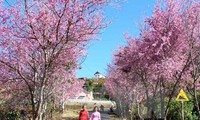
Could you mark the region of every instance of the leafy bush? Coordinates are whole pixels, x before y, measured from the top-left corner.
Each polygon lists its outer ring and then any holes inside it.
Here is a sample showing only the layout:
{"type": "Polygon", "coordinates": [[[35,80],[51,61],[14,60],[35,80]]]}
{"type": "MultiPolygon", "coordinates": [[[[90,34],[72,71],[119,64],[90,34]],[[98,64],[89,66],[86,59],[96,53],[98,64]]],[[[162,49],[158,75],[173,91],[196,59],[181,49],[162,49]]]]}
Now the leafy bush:
{"type": "Polygon", "coordinates": [[[20,117],[20,113],[18,111],[10,110],[9,110],[6,115],[7,120],[18,120],[20,117]]]}
{"type": "MultiPolygon", "coordinates": [[[[169,112],[167,118],[169,120],[177,120],[181,119],[181,110],[182,110],[181,106],[181,102],[180,102],[173,100],[171,103],[171,105],[169,109],[169,112]]],[[[198,120],[198,118],[196,114],[195,113],[194,111],[193,113],[194,107],[194,106],[192,102],[190,101],[188,102],[184,102],[184,112],[185,120],[198,120]]]]}
{"type": "Polygon", "coordinates": [[[6,119],[6,113],[2,110],[0,110],[0,118],[2,119],[6,119]]]}
{"type": "Polygon", "coordinates": [[[0,110],[0,119],[3,120],[19,120],[20,116],[20,113],[18,111],[10,110],[6,112],[7,111],[0,110]]]}

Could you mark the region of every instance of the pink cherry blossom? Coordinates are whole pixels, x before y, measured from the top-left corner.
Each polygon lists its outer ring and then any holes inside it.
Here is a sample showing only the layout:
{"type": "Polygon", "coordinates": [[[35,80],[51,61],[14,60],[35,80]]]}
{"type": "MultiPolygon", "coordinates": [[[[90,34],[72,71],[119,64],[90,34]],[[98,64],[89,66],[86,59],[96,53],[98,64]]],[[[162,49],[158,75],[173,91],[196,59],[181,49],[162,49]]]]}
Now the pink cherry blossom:
{"type": "Polygon", "coordinates": [[[75,74],[78,67],[79,58],[83,55],[85,48],[89,41],[97,38],[96,34],[100,32],[102,28],[106,27],[107,23],[103,22],[104,19],[102,6],[107,2],[103,0],[77,0],[73,1],[69,0],[30,0],[32,1],[24,0],[20,0],[11,6],[5,6],[1,0],[0,5],[0,29],[0,79],[1,87],[4,92],[2,93],[6,101],[8,101],[14,105],[17,103],[30,103],[32,107],[32,118],[35,120],[41,120],[43,115],[45,114],[45,108],[48,103],[53,101],[57,103],[61,102],[77,92],[82,89],[80,87],[83,83],[75,79],[76,78],[75,74]]]}

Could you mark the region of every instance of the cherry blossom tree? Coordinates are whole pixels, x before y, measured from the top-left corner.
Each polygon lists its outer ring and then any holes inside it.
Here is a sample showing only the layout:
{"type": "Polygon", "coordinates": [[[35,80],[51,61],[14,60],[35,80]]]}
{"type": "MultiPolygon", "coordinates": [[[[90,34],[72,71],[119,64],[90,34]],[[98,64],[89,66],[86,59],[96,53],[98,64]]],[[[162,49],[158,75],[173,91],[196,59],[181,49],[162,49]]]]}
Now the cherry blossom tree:
{"type": "Polygon", "coordinates": [[[25,97],[32,107],[32,116],[34,120],[41,120],[45,114],[45,108],[49,98],[53,96],[57,99],[61,99],[54,92],[66,90],[67,94],[64,92],[67,96],[70,96],[71,91],[67,88],[74,84],[71,80],[74,80],[74,75],[78,66],[79,57],[84,54],[84,49],[88,42],[93,39],[96,39],[96,34],[108,24],[104,22],[103,10],[102,9],[106,1],[102,0],[28,0],[19,0],[11,6],[7,6],[3,4],[2,0],[1,0],[0,5],[0,69],[0,76],[1,86],[6,96],[11,98],[15,98],[18,96],[19,100],[23,101],[25,97]]]}
{"type": "Polygon", "coordinates": [[[200,114],[199,102],[198,99],[197,92],[199,89],[199,76],[200,78],[199,69],[199,51],[200,53],[199,44],[200,46],[199,41],[200,29],[199,31],[200,23],[199,25],[200,19],[199,15],[200,13],[200,8],[199,10],[200,3],[198,2],[193,1],[187,3],[187,8],[184,13],[183,18],[185,19],[184,24],[185,29],[186,33],[187,40],[189,45],[190,60],[191,60],[190,68],[188,71],[188,77],[187,75],[188,80],[186,84],[187,84],[187,89],[189,93],[193,96],[193,101],[195,108],[197,112],[197,116],[199,116],[200,114]]]}
{"type": "Polygon", "coordinates": [[[195,99],[195,106],[198,106],[196,91],[198,87],[199,74],[198,70],[199,48],[199,2],[194,0],[195,1],[179,0],[165,0],[156,4],[152,17],[146,19],[144,26],[139,37],[137,38],[126,36],[128,43],[125,47],[121,47],[117,52],[117,58],[115,55],[113,63],[115,69],[113,69],[117,75],[110,71],[108,72],[110,73],[108,79],[108,88],[112,85],[114,80],[124,87],[124,84],[132,85],[133,91],[135,85],[143,86],[143,93],[145,93],[145,97],[147,104],[147,108],[151,111],[152,109],[155,113],[154,105],[155,101],[149,102],[149,99],[157,99],[160,92],[161,106],[161,117],[167,117],[168,112],[171,102],[173,98],[177,92],[177,88],[182,87],[186,88],[187,84],[193,81],[191,90],[195,99]],[[164,95],[169,99],[164,106],[164,95]],[[116,79],[109,79],[113,76],[117,76],[116,79]],[[119,74],[119,72],[120,71],[126,73],[126,74],[119,74]],[[129,82],[122,82],[126,80],[130,79],[129,82]],[[122,75],[124,79],[120,79],[122,78],[118,75],[122,75]],[[116,73],[116,69],[120,70],[116,73]],[[153,107],[149,106],[153,104],[153,107]]]}
{"type": "Polygon", "coordinates": [[[110,71],[110,74],[106,81],[106,87],[109,92],[110,97],[115,100],[117,106],[117,110],[118,114],[120,114],[121,117],[126,118],[131,115],[127,112],[127,108],[128,110],[132,110],[133,104],[138,103],[140,102],[138,101],[142,99],[142,95],[138,95],[136,92],[138,91],[136,90],[134,91],[133,89],[137,88],[139,90],[138,86],[136,84],[134,87],[133,83],[130,83],[127,78],[122,75],[123,74],[125,74],[122,71],[118,70],[113,67],[108,68],[113,71],[110,71]],[[120,80],[120,81],[118,80],[119,78],[120,80]],[[112,73],[112,77],[111,75],[112,73]]]}

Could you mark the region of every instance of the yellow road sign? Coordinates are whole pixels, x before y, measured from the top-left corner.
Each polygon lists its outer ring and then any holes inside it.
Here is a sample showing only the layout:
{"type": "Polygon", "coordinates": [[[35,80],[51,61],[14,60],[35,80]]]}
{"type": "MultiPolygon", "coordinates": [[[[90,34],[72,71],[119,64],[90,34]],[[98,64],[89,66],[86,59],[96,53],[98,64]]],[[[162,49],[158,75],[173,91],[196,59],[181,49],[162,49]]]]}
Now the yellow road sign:
{"type": "Polygon", "coordinates": [[[181,101],[182,102],[189,101],[189,100],[186,94],[183,90],[184,89],[181,89],[176,99],[176,101],[181,101]]]}

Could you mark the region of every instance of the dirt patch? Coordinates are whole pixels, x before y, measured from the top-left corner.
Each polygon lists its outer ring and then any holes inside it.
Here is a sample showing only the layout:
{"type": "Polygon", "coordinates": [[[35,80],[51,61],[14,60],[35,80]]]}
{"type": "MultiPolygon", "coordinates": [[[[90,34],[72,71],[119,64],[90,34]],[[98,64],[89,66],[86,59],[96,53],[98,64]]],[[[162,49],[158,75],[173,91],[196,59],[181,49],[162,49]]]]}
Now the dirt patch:
{"type": "Polygon", "coordinates": [[[65,109],[63,113],[55,112],[53,114],[53,120],[77,120],[79,115],[79,110],[67,109],[65,109]]]}

